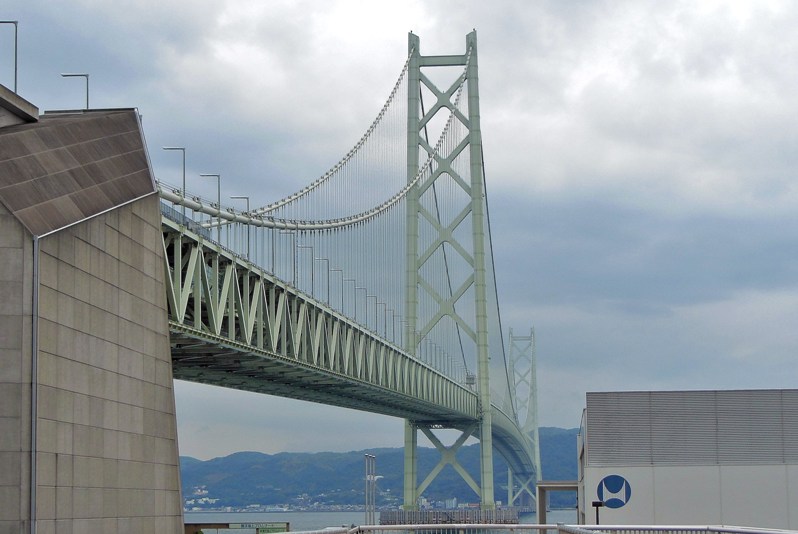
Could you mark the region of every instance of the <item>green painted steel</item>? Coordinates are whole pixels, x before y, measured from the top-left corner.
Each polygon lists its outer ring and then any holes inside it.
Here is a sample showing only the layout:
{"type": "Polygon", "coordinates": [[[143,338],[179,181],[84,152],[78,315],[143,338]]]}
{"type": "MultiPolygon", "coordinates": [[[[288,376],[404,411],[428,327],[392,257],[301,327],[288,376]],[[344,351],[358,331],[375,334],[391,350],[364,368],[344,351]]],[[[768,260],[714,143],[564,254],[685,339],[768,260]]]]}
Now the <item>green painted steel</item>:
{"type": "MultiPolygon", "coordinates": [[[[494,508],[492,448],[504,456],[513,473],[527,487],[539,471],[531,441],[518,422],[513,402],[500,406],[501,399],[491,400],[488,296],[490,273],[480,122],[476,31],[466,35],[466,54],[445,56],[421,56],[419,38],[410,33],[408,47],[407,185],[401,193],[407,205],[404,323],[400,347],[230,251],[206,238],[187,221],[163,217],[163,238],[174,373],[176,378],[324,403],[405,418],[404,508],[414,510],[422,492],[445,466],[450,464],[479,496],[484,509],[494,508]],[[421,361],[419,349],[445,320],[470,344],[469,358],[475,358],[477,381],[460,384],[421,361]],[[437,253],[448,269],[447,253],[466,268],[464,277],[442,290],[425,277],[424,269],[437,253]],[[446,129],[454,123],[464,137],[431,146],[425,134],[435,114],[444,108],[450,113],[446,129]],[[422,432],[441,453],[440,462],[419,485],[417,465],[418,432],[422,432]],[[471,435],[481,440],[479,482],[457,464],[456,452],[471,435]],[[429,208],[430,193],[437,201],[436,182],[457,191],[446,223],[429,208]],[[446,90],[440,90],[421,69],[460,66],[464,71],[446,90]],[[452,446],[444,446],[432,431],[439,428],[455,429],[462,433],[452,446]],[[421,95],[422,84],[437,101],[424,111],[421,95]],[[433,301],[434,309],[421,315],[419,301],[433,301]],[[467,93],[467,111],[461,110],[460,94],[467,93]]],[[[161,198],[226,222],[309,231],[333,228],[367,221],[373,210],[349,218],[319,221],[282,220],[228,210],[185,195],[160,186],[161,198]]]]}
{"type": "Polygon", "coordinates": [[[520,486],[516,489],[510,477],[508,484],[508,504],[513,506],[523,494],[528,495],[532,500],[536,500],[536,483],[542,479],[539,438],[538,411],[535,338],[534,328],[530,330],[528,335],[516,335],[511,328],[509,334],[509,345],[511,372],[514,382],[514,392],[522,393],[515,401],[518,408],[519,417],[523,414],[523,420],[519,420],[523,434],[530,440],[534,470],[533,474],[520,479],[520,486]]]}
{"type": "Polygon", "coordinates": [[[468,89],[469,133],[472,221],[474,257],[474,273],[476,293],[476,307],[478,372],[480,403],[482,409],[480,438],[481,460],[481,496],[483,508],[494,508],[493,463],[489,361],[485,253],[485,214],[484,210],[485,198],[483,178],[484,177],[479,107],[478,78],[478,68],[476,32],[471,32],[467,38],[467,48],[470,52],[467,76],[468,89]]]}
{"type": "MultiPolygon", "coordinates": [[[[417,343],[418,271],[416,259],[418,244],[418,215],[419,189],[414,186],[407,192],[406,255],[405,320],[406,324],[404,335],[404,350],[416,356],[417,343]]],[[[419,92],[420,76],[419,58],[420,39],[411,32],[408,39],[409,62],[408,67],[408,124],[407,147],[407,172],[408,180],[412,180],[418,173],[419,165],[419,145],[418,141],[420,98],[419,92]]],[[[406,419],[405,426],[404,467],[403,482],[403,501],[405,509],[415,510],[419,497],[417,478],[417,449],[418,445],[417,430],[414,422],[406,419]]]]}
{"type": "MultiPolygon", "coordinates": [[[[418,344],[444,317],[449,317],[476,345],[478,389],[480,410],[478,426],[461,427],[455,424],[445,425],[460,430],[463,434],[450,449],[441,449],[442,460],[421,485],[417,487],[415,450],[405,449],[404,509],[414,509],[421,493],[446,463],[451,463],[480,497],[482,508],[494,508],[492,445],[493,435],[490,390],[485,249],[485,221],[481,132],[480,128],[476,31],[466,36],[466,54],[459,56],[421,56],[419,37],[409,34],[408,107],[408,182],[417,175],[420,148],[434,155],[437,167],[428,181],[412,187],[407,198],[407,276],[405,313],[408,325],[405,349],[413,354],[418,344]],[[437,294],[424,279],[420,271],[435,252],[443,249],[446,242],[473,268],[473,272],[451,296],[437,294]],[[427,214],[419,201],[420,195],[431,188],[440,177],[452,178],[469,198],[452,224],[446,226],[438,219],[427,214]],[[468,130],[467,138],[445,153],[431,147],[423,134],[426,125],[442,107],[447,107],[468,130]],[[462,90],[463,78],[459,78],[445,91],[441,90],[422,72],[422,68],[447,67],[463,65],[468,96],[468,117],[462,116],[452,98],[462,90]],[[458,448],[472,433],[480,437],[480,486],[452,460],[458,448]],[[423,287],[435,303],[439,311],[419,325],[418,295],[419,287],[423,287]],[[457,311],[456,303],[473,285],[475,317],[464,317],[457,311]],[[468,148],[470,180],[461,178],[455,171],[455,161],[467,144],[468,148]],[[419,220],[424,220],[433,230],[437,237],[425,248],[419,248],[418,233],[419,220]],[[453,230],[471,214],[471,243],[458,243],[453,230]],[[422,110],[419,100],[422,84],[436,96],[437,102],[428,110],[422,110]]],[[[422,431],[431,439],[431,428],[416,421],[407,422],[406,432],[422,431]]],[[[406,438],[406,447],[417,447],[417,440],[406,438]]]]}
{"type": "Polygon", "coordinates": [[[478,398],[474,393],[372,332],[239,257],[164,217],[162,226],[174,376],[179,379],[324,403],[438,424],[452,420],[468,424],[478,418],[478,398]]]}

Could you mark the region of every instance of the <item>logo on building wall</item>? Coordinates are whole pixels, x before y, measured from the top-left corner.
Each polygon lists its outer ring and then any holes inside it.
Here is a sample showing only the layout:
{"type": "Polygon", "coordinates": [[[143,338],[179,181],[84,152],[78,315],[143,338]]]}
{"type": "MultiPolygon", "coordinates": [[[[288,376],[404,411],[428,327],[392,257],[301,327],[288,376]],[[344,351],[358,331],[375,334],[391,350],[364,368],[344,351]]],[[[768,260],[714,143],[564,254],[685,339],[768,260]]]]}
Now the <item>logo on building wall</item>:
{"type": "Polygon", "coordinates": [[[631,487],[628,481],[620,475],[608,475],[599,482],[597,489],[597,496],[599,500],[603,502],[605,507],[612,508],[620,508],[629,502],[631,495],[631,487]]]}

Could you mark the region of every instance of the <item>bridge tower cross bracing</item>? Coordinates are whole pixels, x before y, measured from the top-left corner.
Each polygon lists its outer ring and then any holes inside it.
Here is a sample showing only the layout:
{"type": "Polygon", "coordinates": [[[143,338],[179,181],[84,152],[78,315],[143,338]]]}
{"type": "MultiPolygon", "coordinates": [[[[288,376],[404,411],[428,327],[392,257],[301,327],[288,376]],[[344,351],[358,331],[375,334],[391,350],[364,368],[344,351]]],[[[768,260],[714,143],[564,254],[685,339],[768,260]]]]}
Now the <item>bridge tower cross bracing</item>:
{"type": "Polygon", "coordinates": [[[479,428],[457,428],[465,435],[448,449],[432,436],[433,427],[406,420],[405,427],[404,509],[415,509],[421,493],[445,464],[450,464],[479,495],[482,508],[494,509],[493,447],[492,443],[487,296],[484,175],[480,123],[476,31],[466,35],[466,53],[462,55],[421,56],[419,36],[409,33],[407,160],[408,181],[412,181],[419,171],[419,156],[422,150],[434,155],[436,169],[426,183],[413,186],[407,196],[406,316],[405,351],[415,355],[424,336],[430,332],[443,317],[447,317],[471,338],[475,346],[480,410],[479,428]],[[465,66],[468,117],[455,113],[455,119],[466,125],[467,135],[463,142],[451,148],[433,149],[426,138],[426,126],[441,108],[456,110],[455,94],[463,81],[461,77],[443,92],[422,72],[422,68],[448,67],[465,66]],[[463,288],[447,295],[441,295],[429,289],[421,271],[436,249],[441,249],[446,264],[445,242],[473,268],[473,274],[463,283],[473,285],[473,302],[460,308],[473,310],[472,329],[465,326],[469,322],[457,312],[457,302],[464,294],[463,288]],[[471,216],[471,243],[459,244],[453,228],[434,218],[423,208],[420,197],[423,191],[434,190],[436,181],[447,175],[466,193],[467,199],[458,222],[452,222],[456,226],[471,216]],[[420,487],[417,478],[417,433],[420,429],[443,455],[441,461],[420,487]],[[471,433],[480,437],[480,486],[457,464],[455,453],[471,433]],[[436,303],[437,312],[420,321],[419,306],[419,288],[423,288],[436,303]],[[467,143],[470,180],[456,175],[454,162],[464,149],[467,143]],[[419,224],[431,225],[436,236],[426,250],[419,247],[419,224]],[[427,111],[421,103],[422,84],[437,97],[437,102],[427,111]]]}
{"type": "Polygon", "coordinates": [[[540,452],[536,366],[537,362],[534,328],[530,328],[529,335],[515,335],[512,329],[509,330],[509,347],[510,363],[514,385],[515,401],[519,417],[524,417],[524,421],[518,421],[524,435],[530,439],[532,445],[534,473],[532,477],[520,480],[520,486],[516,491],[512,470],[508,469],[508,490],[507,499],[508,505],[512,506],[525,494],[536,502],[536,483],[542,479],[540,452]]]}

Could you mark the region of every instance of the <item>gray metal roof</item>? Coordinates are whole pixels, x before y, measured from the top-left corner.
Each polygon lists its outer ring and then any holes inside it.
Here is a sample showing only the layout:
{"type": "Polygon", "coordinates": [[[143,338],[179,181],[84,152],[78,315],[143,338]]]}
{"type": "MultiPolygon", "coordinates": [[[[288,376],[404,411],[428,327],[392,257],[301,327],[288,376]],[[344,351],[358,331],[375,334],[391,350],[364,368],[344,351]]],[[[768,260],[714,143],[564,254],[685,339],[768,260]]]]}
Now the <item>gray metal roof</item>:
{"type": "Polygon", "coordinates": [[[46,114],[37,122],[0,128],[0,201],[32,234],[40,236],[62,228],[155,191],[155,187],[136,109],[118,109],[68,113],[46,114]]]}
{"type": "Polygon", "coordinates": [[[587,393],[585,436],[588,466],[667,465],[715,465],[798,464],[798,390],[760,390],[608,392],[587,393]]]}

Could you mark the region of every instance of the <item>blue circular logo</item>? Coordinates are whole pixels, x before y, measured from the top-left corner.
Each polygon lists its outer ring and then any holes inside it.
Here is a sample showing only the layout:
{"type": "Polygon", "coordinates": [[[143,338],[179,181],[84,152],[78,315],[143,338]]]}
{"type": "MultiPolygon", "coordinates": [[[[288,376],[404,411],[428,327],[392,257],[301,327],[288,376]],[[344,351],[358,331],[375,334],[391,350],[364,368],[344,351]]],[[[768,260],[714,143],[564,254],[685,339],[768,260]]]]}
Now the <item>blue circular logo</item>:
{"type": "Polygon", "coordinates": [[[620,508],[629,502],[631,495],[631,487],[628,481],[620,475],[608,475],[599,482],[597,489],[597,495],[599,500],[603,502],[606,507],[615,509],[620,508]]]}

